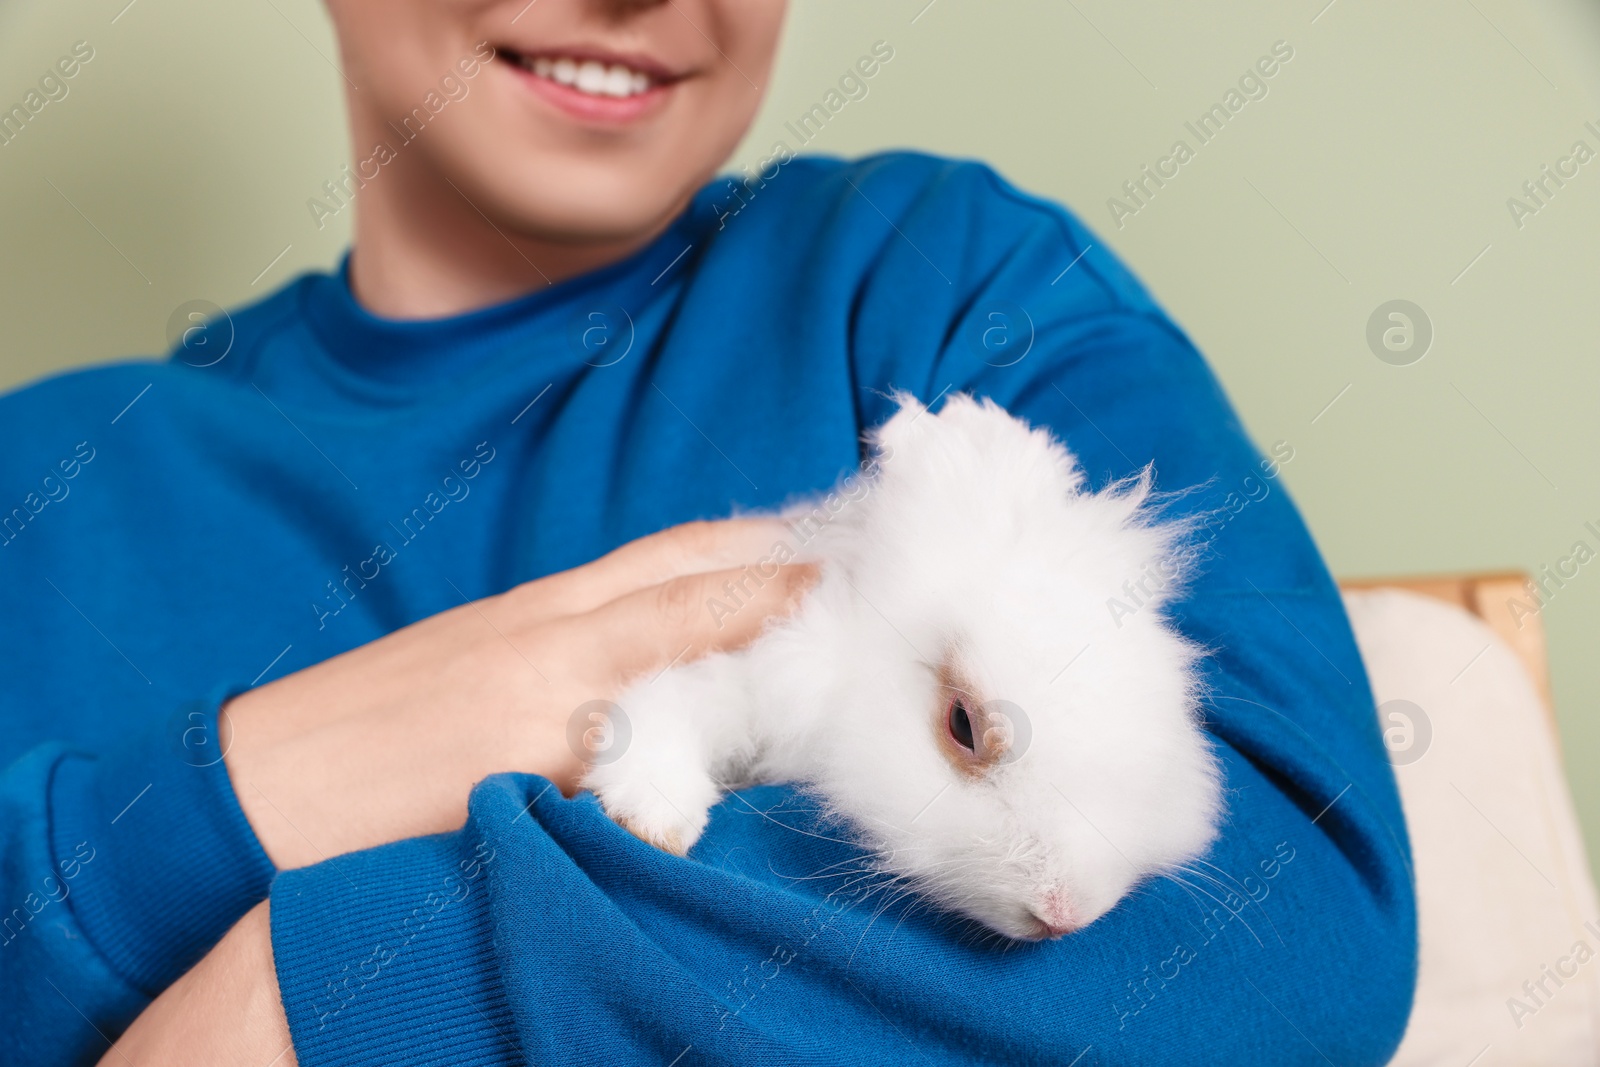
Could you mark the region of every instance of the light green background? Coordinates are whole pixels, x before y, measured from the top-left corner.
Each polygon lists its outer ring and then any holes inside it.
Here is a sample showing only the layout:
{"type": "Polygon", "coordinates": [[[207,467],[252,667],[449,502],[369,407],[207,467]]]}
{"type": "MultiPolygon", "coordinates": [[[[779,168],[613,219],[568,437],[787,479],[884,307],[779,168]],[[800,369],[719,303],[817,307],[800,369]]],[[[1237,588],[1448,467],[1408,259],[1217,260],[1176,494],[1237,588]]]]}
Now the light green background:
{"type": "MultiPolygon", "coordinates": [[[[1551,565],[1600,522],[1600,361],[1600,159],[1589,164],[1519,229],[1505,202],[1581,138],[1600,149],[1584,121],[1600,122],[1600,6],[1593,0],[1241,0],[1204,4],[1119,0],[798,0],[763,117],[733,162],[754,163],[805,112],[876,39],[891,43],[896,56],[808,147],[837,155],[905,145],[988,160],[1022,186],[1072,205],[1136,271],[1209,355],[1259,442],[1290,441],[1297,453],[1285,476],[1336,574],[1350,576],[1551,565]],[[1282,39],[1296,54],[1227,128],[1119,230],[1105,204],[1146,163],[1153,164],[1244,72],[1282,39]],[[1419,303],[1436,328],[1431,351],[1415,366],[1387,366],[1367,349],[1364,326],[1375,307],[1397,297],[1419,303]]],[[[348,212],[319,233],[305,204],[347,159],[336,54],[324,14],[313,0],[10,1],[0,6],[0,103],[10,106],[77,39],[91,43],[97,56],[0,157],[0,387],[80,364],[162,350],[170,312],[190,298],[232,305],[271,290],[303,267],[331,265],[347,240],[348,212]]],[[[1600,560],[1563,588],[1545,611],[1566,760],[1593,856],[1600,856],[1600,720],[1600,560]]]]}

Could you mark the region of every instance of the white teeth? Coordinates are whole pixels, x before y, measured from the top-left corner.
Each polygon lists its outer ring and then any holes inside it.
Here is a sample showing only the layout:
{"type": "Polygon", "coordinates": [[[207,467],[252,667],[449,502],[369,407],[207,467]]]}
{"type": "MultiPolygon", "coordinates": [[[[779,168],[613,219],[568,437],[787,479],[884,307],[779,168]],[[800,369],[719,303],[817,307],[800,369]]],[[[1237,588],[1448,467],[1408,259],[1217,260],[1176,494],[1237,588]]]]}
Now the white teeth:
{"type": "Polygon", "coordinates": [[[603,90],[606,94],[614,97],[621,98],[631,95],[633,82],[632,72],[620,65],[614,65],[608,69],[604,77],[603,90]]]}
{"type": "Polygon", "coordinates": [[[523,61],[522,65],[539,77],[544,77],[587,94],[621,99],[649,91],[654,85],[653,79],[648,75],[619,64],[607,66],[593,60],[577,61],[567,57],[552,59],[546,55],[523,61]]]}
{"type": "Polygon", "coordinates": [[[582,92],[599,95],[606,82],[606,72],[604,67],[596,61],[586,61],[578,68],[576,87],[582,92]]]}

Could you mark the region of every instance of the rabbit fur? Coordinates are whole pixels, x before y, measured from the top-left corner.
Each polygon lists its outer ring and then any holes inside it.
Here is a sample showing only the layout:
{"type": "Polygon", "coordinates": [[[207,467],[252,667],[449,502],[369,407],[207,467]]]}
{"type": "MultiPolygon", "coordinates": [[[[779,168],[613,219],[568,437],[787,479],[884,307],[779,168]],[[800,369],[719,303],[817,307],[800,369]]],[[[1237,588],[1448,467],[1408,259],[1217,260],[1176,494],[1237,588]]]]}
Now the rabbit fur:
{"type": "Polygon", "coordinates": [[[1198,716],[1197,649],[1163,615],[1194,563],[1184,522],[1160,522],[1153,504],[1151,470],[1092,493],[1074,456],[1044,429],[1031,428],[992,402],[953,394],[936,414],[902,393],[898,412],[868,436],[868,462],[829,496],[784,511],[792,538],[706,606],[719,622],[784,561],[819,561],[821,575],[798,609],[738,652],[705,657],[635,684],[617,699],[632,733],[624,752],[590,765],[583,780],[613,819],[647,843],[683,855],[703,832],[710,808],[729,790],[753,783],[798,782],[874,857],[875,864],[939,906],[1019,941],[1058,937],[1099,919],[1140,881],[1178,867],[1206,851],[1222,813],[1219,767],[1198,716]]]}

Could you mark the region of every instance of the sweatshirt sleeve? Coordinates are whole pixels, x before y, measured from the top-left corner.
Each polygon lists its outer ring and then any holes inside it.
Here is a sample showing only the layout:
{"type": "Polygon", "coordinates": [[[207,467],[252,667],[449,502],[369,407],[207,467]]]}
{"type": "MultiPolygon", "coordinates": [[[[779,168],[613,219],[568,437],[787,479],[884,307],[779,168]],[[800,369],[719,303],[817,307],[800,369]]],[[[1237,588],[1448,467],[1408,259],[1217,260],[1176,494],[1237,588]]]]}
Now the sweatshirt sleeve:
{"type": "MultiPolygon", "coordinates": [[[[988,396],[1063,437],[1097,485],[1153,464],[1173,514],[1203,515],[1204,568],[1173,609],[1179,627],[1207,648],[1204,711],[1225,775],[1228,816],[1213,850],[1189,870],[1145,883],[1100,921],[1061,940],[1019,945],[980,936],[873,875],[867,858],[822,819],[814,803],[786,786],[761,786],[726,798],[688,860],[659,853],[610,823],[587,793],[568,800],[541,778],[496,776],[474,791],[465,829],[281,874],[272,889],[274,951],[297,1054],[306,1067],[365,1064],[888,1064],[1386,1063],[1406,1025],[1415,977],[1416,931],[1408,843],[1367,682],[1337,591],[1282,484],[1298,440],[1258,453],[1203,359],[1113,258],[1064,212],[1013,193],[981,167],[945,164],[929,180],[905,181],[880,160],[839,179],[829,226],[878,243],[842,329],[859,360],[864,425],[888,415],[884,387],[907,387],[927,400],[959,388],[988,396]]],[[[1136,583],[1108,611],[1140,609],[1136,583]]]]}
{"type": "Polygon", "coordinates": [[[92,1064],[150,1001],[208,951],[241,915],[266,895],[273,870],[237,804],[216,740],[217,698],[177,708],[171,717],[111,750],[91,754],[60,744],[44,744],[26,753],[0,774],[0,895],[0,1002],[6,1005],[6,1024],[0,1034],[0,1062],[45,1065],[92,1064]]]}
{"type": "MultiPolygon", "coordinates": [[[[864,180],[877,208],[898,220],[878,276],[920,272],[928,285],[868,285],[856,346],[893,354],[877,372],[929,399],[949,390],[986,396],[1067,442],[1095,487],[1152,467],[1169,514],[1195,521],[1199,569],[1173,610],[1178,628],[1207,651],[1203,712],[1227,768],[1228,821],[1209,861],[1187,876],[1197,907],[1243,900],[1251,953],[1219,966],[1211,925],[1201,920],[1203,950],[1175,935],[1184,950],[1145,960],[1110,983],[1119,1021],[1118,1037],[1095,1042],[1097,1049],[1123,1048],[1148,1028],[1165,1026],[1168,1041],[1196,1025],[1214,1044],[1195,1060],[1385,1063],[1404,1032],[1415,984],[1416,918],[1409,846],[1398,796],[1367,680],[1337,589],[1284,486],[1296,454],[1317,448],[1310,422],[1262,452],[1251,440],[1204,358],[1102,241],[1062,208],[1018,192],[984,166],[941,163],[930,180],[913,188],[864,180]],[[970,205],[963,228],[940,219],[951,199],[970,205]],[[943,266],[947,285],[928,278],[929,260],[943,266]],[[1232,1019],[1239,1032],[1219,1032],[1220,1019],[1232,1019]],[[1191,979],[1215,966],[1210,984],[1191,979]]],[[[1114,621],[1143,609],[1150,574],[1133,576],[1104,608],[1114,621]]]]}

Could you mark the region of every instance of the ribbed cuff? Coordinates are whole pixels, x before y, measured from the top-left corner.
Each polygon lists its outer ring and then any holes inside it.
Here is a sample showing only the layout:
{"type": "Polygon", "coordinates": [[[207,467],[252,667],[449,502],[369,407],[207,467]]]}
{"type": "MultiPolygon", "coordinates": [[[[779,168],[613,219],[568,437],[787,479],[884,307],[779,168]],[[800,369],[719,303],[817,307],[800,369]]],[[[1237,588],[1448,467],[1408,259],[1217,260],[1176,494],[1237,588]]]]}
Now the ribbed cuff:
{"type": "Polygon", "coordinates": [[[184,705],[163,723],[96,757],[68,755],[57,765],[50,785],[52,849],[63,870],[72,870],[70,905],[91,942],[130,983],[153,997],[179,977],[204,955],[249,908],[265,897],[275,871],[238,804],[225,766],[217,728],[217,711],[232,692],[220,689],[208,699],[184,705]]]}
{"type": "Polygon", "coordinates": [[[461,832],[404,841],[279,874],[271,890],[272,942],[280,990],[301,1067],[432,1064],[521,1065],[511,1013],[498,977],[488,899],[486,864],[494,857],[461,832]]]}

